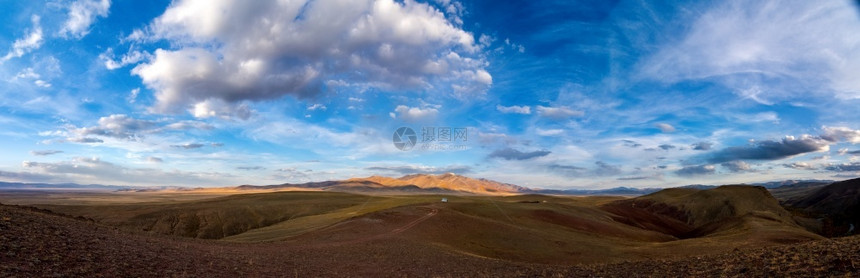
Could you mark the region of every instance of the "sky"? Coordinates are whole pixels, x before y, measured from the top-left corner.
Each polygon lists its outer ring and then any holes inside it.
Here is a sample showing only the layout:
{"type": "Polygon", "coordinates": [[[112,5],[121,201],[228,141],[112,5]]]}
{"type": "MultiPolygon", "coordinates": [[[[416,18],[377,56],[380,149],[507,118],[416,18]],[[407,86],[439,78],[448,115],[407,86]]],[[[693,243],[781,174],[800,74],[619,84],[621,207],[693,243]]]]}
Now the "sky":
{"type": "Polygon", "coordinates": [[[621,186],[642,188],[703,184],[747,183],[796,179],[841,180],[860,177],[860,11],[854,1],[611,1],[367,0],[329,1],[153,0],[3,1],[0,24],[0,181],[21,182],[203,187],[311,182],[355,177],[453,173],[536,188],[559,189],[601,189],[621,186]]]}

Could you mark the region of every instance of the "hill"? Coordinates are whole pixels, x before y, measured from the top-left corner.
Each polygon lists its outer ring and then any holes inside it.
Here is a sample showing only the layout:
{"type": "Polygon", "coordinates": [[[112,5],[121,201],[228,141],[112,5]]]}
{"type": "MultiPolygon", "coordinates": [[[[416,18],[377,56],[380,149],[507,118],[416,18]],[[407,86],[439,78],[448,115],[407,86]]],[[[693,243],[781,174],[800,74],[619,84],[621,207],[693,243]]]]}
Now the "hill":
{"type": "Polygon", "coordinates": [[[860,224],[860,178],[833,183],[813,190],[803,195],[796,196],[785,201],[785,205],[789,207],[800,211],[808,218],[817,218],[821,233],[828,236],[839,236],[857,233],[856,227],[860,224]]]}
{"type": "Polygon", "coordinates": [[[672,188],[636,198],[616,201],[602,206],[602,208],[617,215],[615,220],[632,226],[661,232],[680,239],[719,236],[734,238],[740,241],[749,241],[752,236],[760,240],[774,241],[797,240],[819,237],[803,229],[794,221],[790,212],[786,211],[772,195],[763,187],[739,185],[731,185],[704,190],[689,188],[672,188]],[[781,234],[777,237],[768,236],[771,234],[781,234]]]}

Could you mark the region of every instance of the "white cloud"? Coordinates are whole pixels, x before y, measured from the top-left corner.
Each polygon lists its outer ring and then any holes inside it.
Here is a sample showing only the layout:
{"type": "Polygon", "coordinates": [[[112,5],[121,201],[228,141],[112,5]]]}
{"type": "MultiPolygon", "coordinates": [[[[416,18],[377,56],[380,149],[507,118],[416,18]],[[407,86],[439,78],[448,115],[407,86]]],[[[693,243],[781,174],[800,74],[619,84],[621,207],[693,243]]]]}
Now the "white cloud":
{"type": "Polygon", "coordinates": [[[449,22],[443,13],[426,4],[412,1],[396,2],[391,0],[337,1],[228,1],[186,0],[175,2],[144,31],[146,40],[168,39],[181,48],[173,50],[158,49],[151,60],[134,68],[132,72],[140,77],[146,86],[155,91],[156,101],[152,111],[164,113],[177,112],[184,108],[215,99],[231,105],[244,100],[275,99],[287,94],[301,97],[318,94],[329,81],[337,81],[342,85],[356,84],[399,91],[412,89],[435,90],[441,93],[454,91],[456,95],[483,94],[492,82],[492,76],[484,69],[487,64],[477,53],[480,49],[472,35],[449,22]]]}
{"type": "Polygon", "coordinates": [[[110,0],[78,0],[69,7],[68,17],[59,33],[64,37],[81,38],[87,35],[90,27],[94,22],[97,17],[107,17],[111,3],[110,0]]]}
{"type": "Polygon", "coordinates": [[[573,117],[580,117],[584,115],[584,111],[573,110],[567,107],[554,107],[536,106],[537,113],[544,117],[555,119],[563,119],[573,117]]]}
{"type": "Polygon", "coordinates": [[[114,70],[128,65],[135,64],[146,59],[152,57],[148,53],[135,50],[132,50],[122,56],[119,60],[115,60],[113,51],[110,47],[106,52],[99,55],[99,58],[104,61],[105,67],[109,70],[114,70]]]}
{"type": "Polygon", "coordinates": [[[789,168],[803,170],[817,170],[817,167],[808,163],[804,162],[796,162],[792,163],[789,163],[783,164],[784,167],[789,168]]]}
{"type": "Polygon", "coordinates": [[[27,53],[39,48],[43,42],[43,33],[40,24],[40,16],[32,15],[31,20],[33,26],[28,35],[22,38],[15,40],[11,49],[4,57],[0,58],[0,63],[4,62],[10,59],[20,57],[27,53]]]}
{"type": "Polygon", "coordinates": [[[854,144],[860,143],[860,130],[855,130],[845,127],[826,127],[826,126],[822,128],[823,131],[820,137],[824,139],[832,142],[845,141],[854,144]]]}
{"type": "Polygon", "coordinates": [[[40,80],[35,80],[34,83],[36,86],[44,88],[48,88],[52,86],[52,84],[47,82],[48,81],[40,80]]]}
{"type": "Polygon", "coordinates": [[[548,130],[537,128],[536,131],[537,134],[541,136],[554,136],[562,134],[564,131],[561,129],[548,129],[548,130]]]}
{"type": "Polygon", "coordinates": [[[28,67],[30,68],[26,68],[17,74],[16,73],[15,79],[37,79],[41,77],[38,73],[36,73],[32,67],[28,67]]]}
{"type": "Polygon", "coordinates": [[[307,107],[307,110],[311,111],[320,110],[325,110],[328,108],[324,105],[320,104],[314,104],[312,105],[307,107]]]}
{"type": "Polygon", "coordinates": [[[435,108],[426,108],[410,107],[403,105],[399,105],[394,109],[396,114],[392,114],[392,118],[399,118],[409,122],[413,122],[424,121],[434,119],[437,115],[439,111],[435,108]]]}
{"type": "Polygon", "coordinates": [[[243,103],[235,105],[232,105],[220,99],[207,99],[207,100],[197,103],[189,110],[194,117],[201,118],[218,117],[226,119],[233,118],[237,118],[245,120],[249,119],[254,112],[247,103],[243,103]]]}
{"type": "Polygon", "coordinates": [[[129,103],[135,103],[140,92],[140,88],[136,88],[131,90],[127,99],[129,103]]]}
{"type": "Polygon", "coordinates": [[[669,133],[676,131],[675,127],[669,124],[663,123],[662,123],[655,124],[655,128],[656,127],[662,131],[660,132],[669,133]]]}
{"type": "Polygon", "coordinates": [[[500,105],[497,105],[496,107],[498,111],[502,112],[503,113],[508,113],[527,114],[531,114],[531,107],[529,106],[508,106],[508,107],[500,105]]]}
{"type": "MultiPolygon", "coordinates": [[[[136,151],[149,150],[158,146],[167,146],[173,142],[179,142],[187,139],[171,136],[179,133],[174,131],[209,130],[215,128],[207,123],[196,121],[184,121],[170,122],[166,120],[155,121],[139,119],[123,114],[113,114],[99,119],[96,125],[79,127],[67,123],[61,130],[39,132],[39,136],[54,137],[61,137],[57,139],[48,140],[44,143],[63,143],[67,142],[84,144],[103,143],[107,146],[136,151]],[[146,140],[148,136],[156,136],[151,140],[146,140]]],[[[187,135],[187,131],[182,133],[187,135]]]]}
{"type": "Polygon", "coordinates": [[[697,13],[681,38],[668,40],[655,55],[642,61],[639,66],[642,76],[670,83],[691,79],[706,79],[719,82],[735,90],[738,95],[765,104],[805,97],[811,92],[821,92],[829,96],[834,95],[841,98],[860,98],[860,79],[856,78],[856,73],[860,71],[860,54],[857,50],[860,39],[856,26],[860,25],[856,4],[851,1],[754,1],[735,0],[731,1],[721,1],[703,13],[697,13]]]}

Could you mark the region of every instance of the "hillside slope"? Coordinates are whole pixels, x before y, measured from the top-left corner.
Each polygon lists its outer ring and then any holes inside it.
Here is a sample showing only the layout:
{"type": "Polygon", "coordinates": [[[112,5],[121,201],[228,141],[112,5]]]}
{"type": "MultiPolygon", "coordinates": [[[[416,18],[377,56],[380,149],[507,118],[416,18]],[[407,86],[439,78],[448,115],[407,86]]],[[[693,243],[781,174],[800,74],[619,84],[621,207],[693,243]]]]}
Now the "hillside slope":
{"type": "Polygon", "coordinates": [[[716,188],[704,190],[685,188],[672,188],[635,198],[613,202],[602,206],[602,208],[616,215],[616,220],[632,226],[661,232],[682,239],[709,236],[732,236],[740,238],[755,233],[759,235],[782,234],[782,238],[768,237],[767,240],[798,240],[804,238],[820,238],[802,228],[792,219],[792,214],[780,206],[778,201],[763,187],[751,186],[721,186],[716,188]]]}
{"type": "Polygon", "coordinates": [[[799,196],[785,201],[785,205],[802,211],[810,218],[814,218],[821,219],[821,232],[828,236],[840,236],[850,234],[856,234],[860,224],[860,179],[853,179],[834,183],[820,188],[803,196],[799,196]],[[850,229],[854,227],[853,231],[850,229]]]}

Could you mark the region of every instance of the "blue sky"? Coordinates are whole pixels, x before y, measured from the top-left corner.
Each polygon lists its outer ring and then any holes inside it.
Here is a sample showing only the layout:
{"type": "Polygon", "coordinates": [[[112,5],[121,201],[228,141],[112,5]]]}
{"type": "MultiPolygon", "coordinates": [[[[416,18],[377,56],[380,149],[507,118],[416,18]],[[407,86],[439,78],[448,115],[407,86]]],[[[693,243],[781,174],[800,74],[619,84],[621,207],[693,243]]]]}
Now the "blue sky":
{"type": "Polygon", "coordinates": [[[493,1],[233,1],[225,0],[129,1],[5,1],[0,19],[0,181],[67,182],[124,185],[190,186],[293,183],[375,175],[398,176],[414,173],[456,173],[538,188],[664,187],[691,184],[718,184],[796,179],[846,179],[860,176],[860,54],[860,11],[853,1],[721,1],[698,3],[671,1],[493,1]],[[398,127],[409,127],[418,134],[413,149],[399,150],[391,140],[398,127]],[[444,140],[449,131],[466,135],[444,140]]]}

